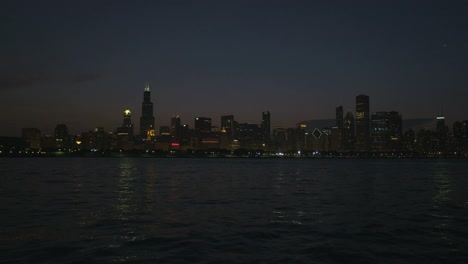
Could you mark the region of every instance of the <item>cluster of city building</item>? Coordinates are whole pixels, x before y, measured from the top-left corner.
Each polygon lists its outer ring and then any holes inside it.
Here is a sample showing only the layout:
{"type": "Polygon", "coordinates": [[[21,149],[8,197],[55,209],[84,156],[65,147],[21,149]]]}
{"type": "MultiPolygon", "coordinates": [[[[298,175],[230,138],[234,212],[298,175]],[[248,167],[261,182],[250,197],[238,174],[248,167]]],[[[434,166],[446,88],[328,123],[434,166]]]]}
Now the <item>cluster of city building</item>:
{"type": "Polygon", "coordinates": [[[350,110],[345,114],[341,105],[336,108],[336,125],[331,127],[313,128],[307,127],[307,123],[299,123],[295,128],[272,127],[270,111],[262,112],[260,124],[242,123],[236,121],[233,115],[221,116],[220,126],[215,126],[210,117],[195,117],[193,129],[186,124],[182,124],[180,116],[174,115],[171,119],[170,126],[161,126],[156,131],[149,85],[146,85],[143,96],[139,133],[135,134],[131,110],[124,110],[122,126],[113,131],[108,132],[99,127],[93,130],[76,135],[69,134],[66,124],[57,124],[54,136],[43,136],[38,128],[22,128],[22,138],[0,138],[0,155],[28,155],[54,153],[120,153],[124,152],[143,153],[154,153],[167,155],[188,154],[207,154],[221,156],[319,156],[317,157],[334,156],[413,157],[468,157],[468,120],[454,123],[451,134],[443,116],[436,117],[436,129],[425,128],[415,132],[411,129],[402,132],[402,115],[395,111],[385,112],[370,112],[368,95],[357,95],[355,117],[350,110]]]}

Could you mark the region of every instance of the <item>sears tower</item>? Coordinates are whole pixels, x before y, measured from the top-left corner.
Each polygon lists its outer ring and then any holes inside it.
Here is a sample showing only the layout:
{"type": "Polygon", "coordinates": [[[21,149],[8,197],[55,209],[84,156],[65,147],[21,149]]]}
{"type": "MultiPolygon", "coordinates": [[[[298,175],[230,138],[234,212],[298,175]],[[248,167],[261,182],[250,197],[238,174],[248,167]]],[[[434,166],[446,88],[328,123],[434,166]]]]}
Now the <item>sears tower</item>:
{"type": "Polygon", "coordinates": [[[148,131],[153,130],[154,130],[154,123],[153,108],[153,104],[151,101],[151,95],[149,87],[149,83],[148,85],[147,83],[144,92],[144,96],[142,104],[142,114],[140,118],[140,137],[143,138],[147,138],[148,136],[148,131]]]}

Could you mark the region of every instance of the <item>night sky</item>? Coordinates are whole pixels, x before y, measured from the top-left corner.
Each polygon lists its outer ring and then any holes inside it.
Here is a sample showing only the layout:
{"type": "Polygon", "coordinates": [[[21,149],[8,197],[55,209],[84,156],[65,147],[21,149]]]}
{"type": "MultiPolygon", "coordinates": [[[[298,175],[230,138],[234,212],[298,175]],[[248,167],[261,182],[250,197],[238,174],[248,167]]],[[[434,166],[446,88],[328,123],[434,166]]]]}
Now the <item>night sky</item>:
{"type": "Polygon", "coordinates": [[[71,133],[80,133],[100,126],[111,132],[122,124],[124,109],[133,111],[133,123],[138,129],[145,82],[150,83],[156,126],[169,125],[171,116],[177,114],[192,127],[194,116],[213,117],[213,125],[219,125],[221,115],[233,114],[238,122],[260,123],[262,111],[271,111],[272,126],[293,126],[302,120],[334,118],[336,106],[343,105],[345,110],[355,111],[355,96],[362,93],[370,95],[371,111],[399,111],[405,118],[433,118],[442,111],[451,125],[454,120],[468,120],[468,1],[241,1],[17,1],[1,0],[0,5],[0,86],[1,136],[21,136],[21,127],[37,127],[45,134],[51,134],[57,122],[67,124],[71,133]]]}

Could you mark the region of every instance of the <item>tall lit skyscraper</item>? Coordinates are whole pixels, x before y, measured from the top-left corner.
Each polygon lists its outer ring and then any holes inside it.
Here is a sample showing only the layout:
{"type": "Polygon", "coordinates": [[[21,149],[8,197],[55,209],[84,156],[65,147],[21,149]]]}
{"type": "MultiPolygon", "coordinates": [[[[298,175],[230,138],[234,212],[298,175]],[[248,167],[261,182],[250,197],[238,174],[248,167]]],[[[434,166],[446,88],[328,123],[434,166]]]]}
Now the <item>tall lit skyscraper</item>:
{"type": "Polygon", "coordinates": [[[144,99],[142,105],[142,114],[140,118],[140,137],[145,138],[147,138],[147,134],[149,130],[154,130],[154,123],[153,108],[153,104],[151,101],[151,95],[149,85],[147,83],[144,92],[144,99]]]}
{"type": "Polygon", "coordinates": [[[437,145],[436,147],[438,152],[444,152],[446,151],[446,147],[448,135],[448,126],[446,126],[445,121],[445,117],[440,115],[436,117],[436,129],[437,145]]]}
{"type": "Polygon", "coordinates": [[[372,113],[371,118],[371,142],[372,150],[378,152],[393,151],[397,150],[401,148],[402,134],[402,119],[398,112],[393,111],[391,112],[376,112],[372,113]]]}
{"type": "Polygon", "coordinates": [[[132,115],[131,111],[129,110],[125,110],[124,113],[124,117],[122,127],[118,128],[118,130],[117,132],[121,135],[126,135],[130,137],[131,138],[133,138],[134,132],[132,121],[131,119],[132,115]]]}
{"type": "Polygon", "coordinates": [[[68,139],[68,129],[66,125],[64,124],[57,124],[55,128],[55,135],[56,147],[58,148],[62,148],[67,147],[68,139]]]}
{"type": "Polygon", "coordinates": [[[41,132],[39,129],[35,128],[22,128],[22,138],[25,139],[31,149],[40,149],[41,147],[41,132]]]}
{"type": "Polygon", "coordinates": [[[264,134],[265,139],[269,140],[271,137],[271,131],[270,112],[268,111],[264,111],[266,112],[262,112],[262,119],[261,128],[264,134]]]}
{"type": "Polygon", "coordinates": [[[358,95],[356,98],[356,151],[370,151],[370,126],[369,103],[369,96],[365,95],[358,95]]]}
{"type": "Polygon", "coordinates": [[[179,116],[180,115],[173,115],[172,119],[171,117],[170,135],[177,139],[179,138],[179,132],[181,124],[181,120],[179,116]]]}
{"type": "Polygon", "coordinates": [[[355,133],[354,135],[355,125],[355,120],[353,114],[349,111],[348,111],[344,119],[343,129],[342,136],[342,141],[341,148],[344,150],[350,151],[354,150],[354,141],[355,133]]]}
{"type": "Polygon", "coordinates": [[[232,115],[224,115],[226,116],[221,116],[221,129],[223,129],[226,131],[228,140],[230,141],[234,140],[235,127],[235,123],[234,116],[232,115]]]}
{"type": "Polygon", "coordinates": [[[343,106],[339,106],[337,107],[336,108],[336,126],[340,129],[344,128],[343,127],[344,122],[343,117],[344,117],[343,114],[343,106]]]}

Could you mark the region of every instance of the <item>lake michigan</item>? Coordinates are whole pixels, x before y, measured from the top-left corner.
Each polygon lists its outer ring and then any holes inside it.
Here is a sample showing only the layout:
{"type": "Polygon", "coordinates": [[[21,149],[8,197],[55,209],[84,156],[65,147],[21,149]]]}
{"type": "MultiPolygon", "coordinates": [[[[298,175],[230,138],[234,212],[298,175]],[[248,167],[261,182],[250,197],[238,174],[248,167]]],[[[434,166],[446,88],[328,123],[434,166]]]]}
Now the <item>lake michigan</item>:
{"type": "Polygon", "coordinates": [[[462,160],[418,159],[227,159],[88,158],[0,158],[0,263],[7,263],[224,263],[468,263],[468,161],[462,160]]]}

